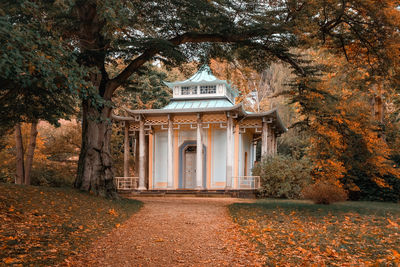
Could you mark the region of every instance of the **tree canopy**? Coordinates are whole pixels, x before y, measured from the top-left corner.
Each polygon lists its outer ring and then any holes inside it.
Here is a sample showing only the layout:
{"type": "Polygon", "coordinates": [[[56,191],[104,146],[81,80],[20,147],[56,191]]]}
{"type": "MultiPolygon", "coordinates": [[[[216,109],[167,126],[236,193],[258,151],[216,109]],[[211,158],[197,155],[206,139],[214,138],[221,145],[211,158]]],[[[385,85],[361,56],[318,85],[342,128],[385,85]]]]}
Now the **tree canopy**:
{"type": "Polygon", "coordinates": [[[57,125],[59,118],[66,118],[76,111],[76,101],[80,88],[90,86],[83,80],[84,74],[83,68],[76,62],[76,53],[68,43],[63,41],[61,36],[51,30],[47,25],[42,23],[39,6],[33,2],[25,1],[18,1],[14,3],[7,2],[0,5],[0,10],[3,14],[0,18],[0,122],[1,130],[7,130],[17,122],[45,120],[57,125]]]}

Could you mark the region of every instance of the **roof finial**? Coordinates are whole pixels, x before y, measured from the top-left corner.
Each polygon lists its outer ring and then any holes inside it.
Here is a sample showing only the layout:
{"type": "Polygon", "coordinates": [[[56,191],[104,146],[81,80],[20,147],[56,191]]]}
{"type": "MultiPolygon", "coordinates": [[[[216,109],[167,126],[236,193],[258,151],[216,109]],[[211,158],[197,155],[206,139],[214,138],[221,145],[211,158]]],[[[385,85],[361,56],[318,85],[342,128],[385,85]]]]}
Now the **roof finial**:
{"type": "Polygon", "coordinates": [[[206,71],[208,73],[206,74],[213,75],[212,72],[212,71],[208,64],[206,63],[204,63],[198,70],[198,72],[202,72],[206,71]]]}

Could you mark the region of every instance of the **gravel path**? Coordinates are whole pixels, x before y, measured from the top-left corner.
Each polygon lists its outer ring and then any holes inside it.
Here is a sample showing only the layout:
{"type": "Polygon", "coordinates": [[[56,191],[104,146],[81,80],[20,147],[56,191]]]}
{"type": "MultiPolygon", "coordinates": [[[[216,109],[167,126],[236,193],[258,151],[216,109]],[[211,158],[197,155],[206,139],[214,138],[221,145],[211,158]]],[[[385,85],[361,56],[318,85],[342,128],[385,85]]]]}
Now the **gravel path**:
{"type": "Polygon", "coordinates": [[[255,251],[255,247],[244,237],[228,215],[227,205],[241,200],[225,198],[140,198],[144,203],[144,207],[121,226],[103,238],[95,242],[90,250],[78,256],[71,261],[71,265],[76,266],[203,266],[259,266],[262,261],[255,251]]]}

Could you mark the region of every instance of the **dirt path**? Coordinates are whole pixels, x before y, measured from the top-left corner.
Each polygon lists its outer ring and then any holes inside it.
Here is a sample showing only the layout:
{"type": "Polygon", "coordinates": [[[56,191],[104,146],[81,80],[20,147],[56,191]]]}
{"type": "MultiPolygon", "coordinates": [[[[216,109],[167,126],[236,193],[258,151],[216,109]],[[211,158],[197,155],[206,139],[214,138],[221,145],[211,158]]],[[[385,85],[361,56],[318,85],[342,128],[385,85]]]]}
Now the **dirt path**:
{"type": "Polygon", "coordinates": [[[237,228],[230,219],[226,206],[231,203],[238,200],[233,199],[199,198],[140,198],[146,204],[140,211],[118,228],[113,230],[110,234],[94,243],[92,249],[80,255],[72,261],[72,265],[77,266],[214,266],[250,266],[261,265],[261,260],[256,253],[254,245],[248,242],[245,237],[240,234],[237,228]]]}

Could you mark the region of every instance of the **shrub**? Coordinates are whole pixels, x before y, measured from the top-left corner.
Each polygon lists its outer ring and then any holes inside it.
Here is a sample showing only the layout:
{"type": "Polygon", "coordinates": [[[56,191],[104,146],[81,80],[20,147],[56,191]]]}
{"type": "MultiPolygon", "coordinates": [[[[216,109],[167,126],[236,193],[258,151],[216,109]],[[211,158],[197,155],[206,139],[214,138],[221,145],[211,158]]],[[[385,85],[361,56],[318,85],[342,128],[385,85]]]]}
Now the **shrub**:
{"type": "Polygon", "coordinates": [[[347,192],[342,188],[332,183],[323,181],[319,181],[312,185],[309,185],[303,189],[302,194],[305,199],[311,200],[316,204],[325,204],[327,205],[336,202],[346,201],[348,197],[347,192]]]}
{"type": "Polygon", "coordinates": [[[284,198],[295,199],[300,198],[302,189],[311,182],[311,175],[312,165],[306,158],[300,159],[295,159],[289,156],[278,155],[274,156],[268,156],[263,158],[261,162],[257,164],[253,169],[253,174],[261,177],[261,187],[259,190],[259,197],[268,198],[284,198]]]}
{"type": "Polygon", "coordinates": [[[48,166],[44,164],[38,164],[32,169],[31,178],[31,184],[37,186],[62,187],[72,187],[75,177],[76,168],[74,164],[63,164],[56,162],[52,162],[54,163],[48,166]]]}

